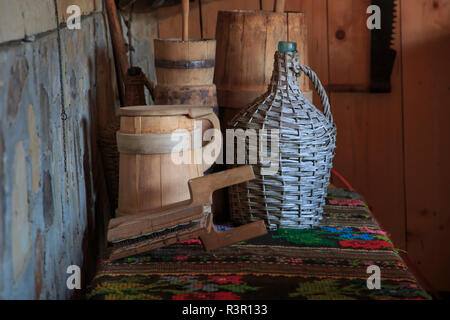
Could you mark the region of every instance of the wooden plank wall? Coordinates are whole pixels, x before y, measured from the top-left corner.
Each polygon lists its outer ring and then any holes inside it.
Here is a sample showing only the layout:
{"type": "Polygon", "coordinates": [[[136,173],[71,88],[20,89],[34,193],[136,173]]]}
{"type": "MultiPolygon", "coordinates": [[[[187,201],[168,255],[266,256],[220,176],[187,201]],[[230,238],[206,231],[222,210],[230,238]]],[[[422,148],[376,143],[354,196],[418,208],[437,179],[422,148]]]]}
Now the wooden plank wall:
{"type": "Polygon", "coordinates": [[[447,275],[450,269],[450,218],[449,205],[450,193],[449,189],[450,175],[449,165],[450,153],[450,40],[450,0],[416,0],[403,3],[401,12],[402,26],[402,46],[405,150],[405,183],[407,219],[406,223],[408,251],[414,262],[437,289],[450,291],[450,276],[447,275]]]}
{"type": "MultiPolygon", "coordinates": [[[[370,32],[366,26],[366,9],[370,4],[370,0],[341,0],[339,1],[328,1],[328,23],[330,88],[335,120],[338,129],[337,150],[335,161],[335,166],[339,172],[349,179],[355,188],[364,195],[379,221],[390,234],[397,247],[406,249],[406,232],[403,154],[401,60],[397,59],[391,80],[393,88],[391,94],[373,94],[361,92],[337,92],[353,85],[354,90],[363,90],[368,86],[370,79],[370,32]]],[[[399,21],[397,22],[394,47],[400,53],[400,34],[399,21]]]]}
{"type": "MultiPolygon", "coordinates": [[[[286,0],[286,11],[305,12],[308,20],[309,56],[310,63],[328,89],[338,130],[337,151],[334,165],[367,200],[380,223],[390,234],[397,247],[407,250],[410,258],[422,274],[436,289],[450,291],[450,276],[446,275],[450,267],[450,210],[446,204],[449,192],[447,187],[450,176],[448,164],[450,149],[449,103],[450,47],[450,0],[398,0],[394,46],[398,54],[392,77],[392,94],[373,94],[364,92],[370,81],[370,32],[366,27],[366,10],[371,0],[286,0]]],[[[197,0],[192,6],[191,21],[191,38],[214,38],[218,10],[273,10],[273,0],[197,0]]],[[[158,11],[160,37],[179,37],[181,33],[181,16],[178,8],[163,8],[158,11]]]]}

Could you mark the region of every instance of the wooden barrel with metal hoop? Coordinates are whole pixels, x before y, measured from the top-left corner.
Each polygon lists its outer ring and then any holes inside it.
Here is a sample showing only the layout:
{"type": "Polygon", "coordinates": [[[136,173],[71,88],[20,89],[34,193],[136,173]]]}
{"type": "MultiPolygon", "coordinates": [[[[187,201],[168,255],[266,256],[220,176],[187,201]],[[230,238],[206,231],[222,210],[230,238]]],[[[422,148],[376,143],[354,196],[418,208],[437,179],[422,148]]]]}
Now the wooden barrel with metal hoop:
{"type": "Polygon", "coordinates": [[[116,215],[121,216],[142,213],[152,209],[159,208],[190,198],[187,180],[202,176],[204,171],[209,168],[219,155],[222,140],[219,121],[212,108],[203,106],[170,105],[158,106],[142,106],[121,108],[118,112],[120,119],[120,129],[117,133],[117,144],[120,154],[119,177],[119,197],[116,215]],[[205,120],[210,122],[215,131],[208,145],[202,146],[200,120],[205,120]]]}
{"type": "Polygon", "coordinates": [[[217,103],[216,88],[213,82],[215,62],[216,40],[194,40],[189,38],[189,0],[181,0],[182,18],[182,39],[154,39],[155,62],[157,85],[154,95],[155,104],[194,104],[212,106],[217,109],[217,103]]]}
{"type": "Polygon", "coordinates": [[[185,41],[178,39],[154,39],[155,55],[155,63],[157,83],[154,93],[154,99],[156,104],[196,104],[217,107],[216,87],[213,82],[215,62],[216,40],[193,40],[185,41]]]}

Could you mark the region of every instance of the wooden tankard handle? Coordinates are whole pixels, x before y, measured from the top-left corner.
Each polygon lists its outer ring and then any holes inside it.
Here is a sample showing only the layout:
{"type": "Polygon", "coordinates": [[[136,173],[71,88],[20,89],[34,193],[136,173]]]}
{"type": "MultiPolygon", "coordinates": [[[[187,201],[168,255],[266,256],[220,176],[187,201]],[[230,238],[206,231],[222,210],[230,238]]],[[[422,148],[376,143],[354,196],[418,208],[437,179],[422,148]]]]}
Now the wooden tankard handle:
{"type": "Polygon", "coordinates": [[[192,117],[196,120],[208,120],[213,125],[214,133],[211,141],[202,148],[203,164],[203,172],[207,170],[212,166],[219,156],[222,144],[222,137],[220,129],[220,122],[217,116],[212,112],[211,113],[197,117],[192,117]],[[209,161],[205,163],[204,153],[211,154],[213,150],[215,152],[213,161],[209,161]]]}

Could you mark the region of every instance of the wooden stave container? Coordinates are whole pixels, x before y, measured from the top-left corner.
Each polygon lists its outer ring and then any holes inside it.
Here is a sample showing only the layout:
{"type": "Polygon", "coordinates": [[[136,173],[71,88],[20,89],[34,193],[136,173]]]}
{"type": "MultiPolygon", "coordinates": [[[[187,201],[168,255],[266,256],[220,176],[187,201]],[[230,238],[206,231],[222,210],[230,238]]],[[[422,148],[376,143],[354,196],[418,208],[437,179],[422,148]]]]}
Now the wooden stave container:
{"type": "Polygon", "coordinates": [[[156,74],[158,86],[198,86],[213,84],[216,48],[216,40],[193,40],[185,41],[178,39],[154,39],[155,63],[156,74]]]}
{"type": "MultiPolygon", "coordinates": [[[[216,48],[216,40],[211,39],[182,41],[181,39],[154,39],[155,65],[157,84],[154,90],[153,98],[156,104],[161,105],[199,105],[212,106],[216,114],[218,114],[217,90],[213,82],[214,76],[216,48]],[[192,63],[190,67],[185,63],[192,63]]],[[[211,128],[210,124],[204,120],[203,125],[205,130],[211,128]]]]}
{"type": "MultiPolygon", "coordinates": [[[[120,152],[119,171],[119,186],[118,207],[116,211],[116,217],[138,214],[190,199],[188,183],[190,179],[202,176],[208,166],[196,164],[185,164],[179,165],[172,163],[171,154],[131,154],[120,152]]],[[[120,129],[119,133],[135,135],[150,134],[167,134],[179,129],[185,129],[191,131],[195,129],[195,119],[186,115],[164,115],[152,116],[147,114],[149,110],[155,109],[155,106],[139,106],[141,107],[123,108],[119,110],[120,120],[120,129]]],[[[164,107],[170,108],[190,108],[195,106],[159,106],[158,108],[164,107]]],[[[205,113],[204,109],[212,109],[207,107],[196,106],[201,112],[205,113]]],[[[183,151],[189,157],[193,157],[193,151],[183,151]]]]}
{"type": "MultiPolygon", "coordinates": [[[[222,127],[226,127],[230,120],[244,107],[266,92],[272,73],[273,61],[279,40],[297,42],[297,49],[300,54],[300,64],[308,65],[307,27],[305,14],[300,12],[293,12],[281,13],[269,11],[232,10],[230,11],[219,11],[216,30],[216,65],[214,79],[217,89],[217,94],[222,127]]],[[[312,101],[313,93],[308,79],[303,74],[299,80],[300,87],[306,97],[312,101]]]]}
{"type": "Polygon", "coordinates": [[[217,102],[216,87],[213,82],[214,74],[216,47],[216,40],[194,40],[184,41],[177,39],[154,39],[155,55],[155,64],[157,83],[155,90],[154,97],[156,104],[197,104],[217,107],[217,102]]]}
{"type": "MultiPolygon", "coordinates": [[[[154,90],[153,97],[156,104],[163,105],[178,105],[180,104],[212,106],[216,116],[219,112],[216,87],[213,82],[214,78],[216,47],[216,40],[195,40],[183,41],[179,39],[154,39],[155,63],[157,83],[154,90]],[[182,69],[170,68],[167,63],[160,64],[160,60],[167,61],[175,61],[173,65],[177,65],[179,61],[209,61],[209,67],[192,69],[182,69]]],[[[224,190],[218,190],[213,195],[212,211],[214,212],[216,218],[226,216],[228,202],[224,190]]],[[[202,125],[203,129],[203,133],[212,127],[208,121],[203,121],[202,125]]],[[[223,169],[221,165],[216,165],[206,173],[223,169]]],[[[208,67],[208,62],[204,64],[208,67]]]]}

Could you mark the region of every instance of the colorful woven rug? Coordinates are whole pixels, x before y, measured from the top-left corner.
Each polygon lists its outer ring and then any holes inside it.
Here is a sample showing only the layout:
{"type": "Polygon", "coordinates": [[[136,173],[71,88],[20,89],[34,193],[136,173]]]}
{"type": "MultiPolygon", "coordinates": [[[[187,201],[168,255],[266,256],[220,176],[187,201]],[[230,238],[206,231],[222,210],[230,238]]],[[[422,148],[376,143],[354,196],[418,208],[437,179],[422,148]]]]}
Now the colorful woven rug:
{"type": "Polygon", "coordinates": [[[203,251],[200,241],[196,239],[152,251],[146,254],[115,261],[101,260],[97,275],[91,285],[87,297],[94,299],[218,300],[281,299],[362,299],[366,300],[381,299],[431,299],[430,295],[422,289],[400,257],[385,232],[381,230],[372,217],[366,205],[358,194],[341,189],[330,189],[323,220],[319,228],[305,230],[281,229],[262,237],[210,253],[203,251]],[[367,273],[368,266],[379,266],[381,275],[380,288],[369,289],[367,283],[372,273],[367,273]]]}

